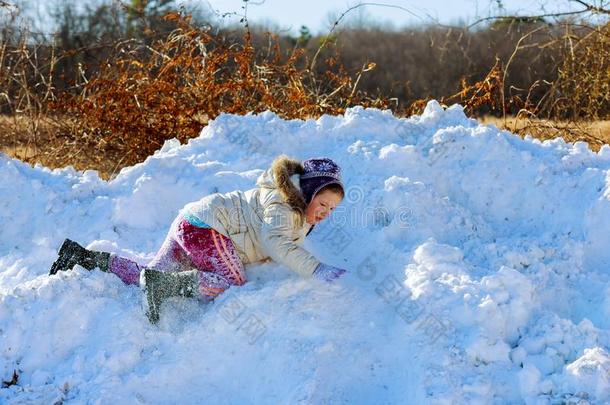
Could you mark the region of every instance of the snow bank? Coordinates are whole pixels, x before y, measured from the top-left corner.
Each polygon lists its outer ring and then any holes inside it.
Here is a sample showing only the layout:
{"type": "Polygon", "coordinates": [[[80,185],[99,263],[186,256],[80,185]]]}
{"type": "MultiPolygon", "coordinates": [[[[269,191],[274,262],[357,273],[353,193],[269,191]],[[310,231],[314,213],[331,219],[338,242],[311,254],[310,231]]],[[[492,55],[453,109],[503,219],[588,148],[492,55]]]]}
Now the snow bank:
{"type": "Polygon", "coordinates": [[[0,379],[9,382],[15,369],[19,375],[18,384],[0,390],[0,403],[166,403],[345,403],[546,403],[587,401],[602,404],[610,398],[610,146],[594,154],[583,143],[569,144],[560,139],[545,142],[516,136],[467,118],[458,105],[445,109],[432,100],[422,115],[400,120],[387,111],[353,108],[343,116],[286,121],[271,113],[243,116],[221,115],[185,146],[171,140],[143,163],[124,169],[111,183],[100,180],[95,171],[55,170],[29,166],[0,154],[1,235],[0,240],[0,379]],[[231,289],[213,304],[177,299],[167,303],[160,326],[151,326],[140,309],[140,290],[123,285],[114,275],[79,268],[50,278],[46,274],[65,236],[97,249],[115,252],[144,263],[153,256],[178,208],[209,193],[252,188],[258,175],[282,152],[298,158],[329,156],[341,163],[347,188],[346,198],[329,220],[318,226],[305,243],[320,259],[350,270],[341,282],[330,285],[298,278],[284,267],[271,263],[248,267],[248,284],[231,289]]]}

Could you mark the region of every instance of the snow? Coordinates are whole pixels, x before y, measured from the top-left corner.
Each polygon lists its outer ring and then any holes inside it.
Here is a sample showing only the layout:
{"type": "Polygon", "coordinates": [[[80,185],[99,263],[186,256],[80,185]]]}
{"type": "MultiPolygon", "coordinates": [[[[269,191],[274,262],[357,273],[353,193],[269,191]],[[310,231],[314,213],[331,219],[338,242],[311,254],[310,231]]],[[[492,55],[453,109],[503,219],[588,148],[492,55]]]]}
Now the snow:
{"type": "Polygon", "coordinates": [[[352,107],[342,116],[324,116],[317,120],[284,120],[269,112],[248,116],[221,115],[185,146],[174,139],[141,164],[126,168],[111,182],[101,181],[96,172],[32,167],[0,154],[0,380],[10,381],[16,369],[19,383],[0,390],[0,403],[406,403],[609,403],[610,395],[610,146],[595,154],[583,143],[526,139],[467,118],[459,105],[445,109],[432,100],[422,115],[398,119],[388,111],[352,107]],[[177,298],[166,303],[159,326],[150,325],[141,308],[141,291],[110,274],[79,268],[48,278],[47,272],[63,239],[68,237],[98,250],[112,251],[145,264],[153,256],[179,208],[210,193],[252,188],[259,174],[281,153],[300,158],[327,156],[341,163],[347,196],[331,217],[312,232],[305,245],[325,262],[348,269],[349,273],[334,285],[301,278],[274,262],[247,267],[248,284],[230,289],[212,304],[177,298]]]}

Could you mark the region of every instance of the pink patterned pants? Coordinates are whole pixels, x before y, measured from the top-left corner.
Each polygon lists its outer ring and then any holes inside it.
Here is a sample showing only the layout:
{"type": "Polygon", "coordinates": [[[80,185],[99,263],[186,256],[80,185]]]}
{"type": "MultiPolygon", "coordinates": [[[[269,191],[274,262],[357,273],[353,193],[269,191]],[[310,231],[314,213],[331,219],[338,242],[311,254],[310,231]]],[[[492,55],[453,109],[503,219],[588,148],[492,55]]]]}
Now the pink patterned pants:
{"type": "MultiPolygon", "coordinates": [[[[223,292],[232,285],[243,285],[246,281],[244,267],[230,238],[226,237],[210,227],[206,228],[198,227],[191,224],[179,215],[172,225],[161,247],[154,258],[146,267],[161,271],[173,272],[186,271],[194,269],[199,270],[199,287],[201,294],[209,298],[214,298],[223,292]]],[[[127,284],[139,284],[140,272],[144,267],[131,260],[112,254],[109,265],[109,271],[115,274],[127,284]]]]}

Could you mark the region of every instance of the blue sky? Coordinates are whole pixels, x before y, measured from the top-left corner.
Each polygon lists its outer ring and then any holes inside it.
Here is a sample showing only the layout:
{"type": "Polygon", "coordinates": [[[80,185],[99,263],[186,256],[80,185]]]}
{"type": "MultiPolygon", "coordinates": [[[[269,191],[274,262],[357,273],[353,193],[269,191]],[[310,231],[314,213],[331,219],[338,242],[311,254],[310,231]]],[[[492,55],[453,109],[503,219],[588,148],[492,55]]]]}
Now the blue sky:
{"type": "MultiPolygon", "coordinates": [[[[498,2],[493,0],[484,1],[480,0],[428,0],[424,1],[404,0],[374,0],[369,3],[383,4],[396,7],[372,6],[362,7],[348,14],[351,18],[390,24],[398,26],[439,22],[445,24],[454,24],[472,22],[478,18],[498,14],[498,2]]],[[[335,18],[350,7],[368,1],[346,0],[249,0],[248,17],[250,21],[262,22],[283,30],[289,30],[296,34],[301,25],[306,25],[314,32],[327,31],[330,24],[335,18]]],[[[539,13],[543,11],[563,11],[579,8],[576,4],[567,0],[550,1],[546,0],[503,0],[503,4],[507,13],[514,14],[539,13]]],[[[243,13],[241,0],[193,0],[192,2],[202,9],[210,9],[219,15],[232,12],[243,13]]],[[[228,21],[237,22],[239,17],[223,17],[228,21]]]]}

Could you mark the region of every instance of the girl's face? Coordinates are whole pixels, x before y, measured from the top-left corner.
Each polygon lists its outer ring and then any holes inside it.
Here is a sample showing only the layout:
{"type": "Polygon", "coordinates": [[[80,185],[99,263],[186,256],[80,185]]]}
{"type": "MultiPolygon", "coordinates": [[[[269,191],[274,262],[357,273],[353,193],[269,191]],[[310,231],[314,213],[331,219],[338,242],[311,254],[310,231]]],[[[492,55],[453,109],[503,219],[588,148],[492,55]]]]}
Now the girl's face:
{"type": "Polygon", "coordinates": [[[307,224],[316,224],[327,217],[341,201],[342,199],[341,195],[331,190],[326,190],[321,193],[318,193],[308,205],[306,211],[305,210],[307,224]]]}

